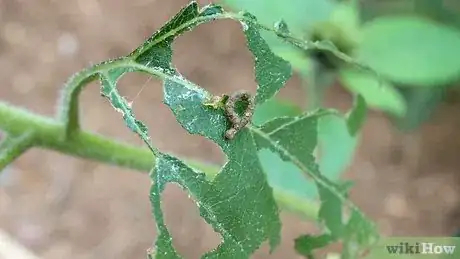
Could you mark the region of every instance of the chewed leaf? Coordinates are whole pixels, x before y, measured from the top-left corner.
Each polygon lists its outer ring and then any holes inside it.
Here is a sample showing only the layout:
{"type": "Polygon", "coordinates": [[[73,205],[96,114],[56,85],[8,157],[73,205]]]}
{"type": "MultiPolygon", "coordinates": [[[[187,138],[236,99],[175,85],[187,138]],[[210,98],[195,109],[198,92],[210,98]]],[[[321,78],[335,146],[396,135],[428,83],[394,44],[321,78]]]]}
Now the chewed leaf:
{"type": "Polygon", "coordinates": [[[171,45],[175,38],[187,31],[189,31],[199,24],[213,20],[213,15],[220,14],[224,11],[220,6],[210,5],[200,10],[198,4],[194,1],[185,7],[160,29],[132,53],[128,56],[132,56],[137,63],[150,67],[163,70],[164,73],[175,74],[176,72],[171,63],[172,53],[171,45]]]}
{"type": "Polygon", "coordinates": [[[116,85],[116,81],[114,81],[107,75],[100,75],[101,85],[101,94],[108,99],[112,105],[114,109],[121,113],[127,127],[135,133],[139,135],[141,139],[145,142],[154,154],[158,152],[157,151],[150,142],[150,138],[148,134],[148,128],[140,121],[136,119],[128,102],[118,92],[116,85]]]}
{"type": "Polygon", "coordinates": [[[278,154],[281,158],[294,164],[306,175],[311,179],[313,179],[319,191],[321,202],[319,217],[324,223],[331,236],[338,238],[346,238],[359,245],[365,246],[370,244],[375,241],[376,231],[374,226],[348,199],[346,190],[346,186],[334,182],[322,175],[312,153],[317,144],[318,122],[323,116],[327,116],[334,115],[334,112],[326,110],[319,110],[316,112],[310,113],[288,120],[287,118],[271,120],[259,128],[251,127],[250,130],[255,138],[259,150],[268,149],[278,154]],[[350,221],[342,220],[342,208],[344,206],[349,208],[355,216],[353,225],[358,223],[367,227],[353,229],[354,233],[353,235],[345,231],[350,221]]]}
{"type": "Polygon", "coordinates": [[[226,118],[222,109],[216,109],[205,104],[211,95],[206,91],[191,84],[185,84],[170,80],[165,80],[163,89],[164,93],[164,103],[169,106],[180,124],[191,134],[199,134],[212,140],[220,146],[225,149],[228,145],[224,138],[224,134],[229,126],[226,118]]]}
{"type": "Polygon", "coordinates": [[[274,54],[269,46],[261,36],[259,30],[259,28],[256,22],[256,18],[247,13],[243,16],[247,18],[243,22],[242,20],[243,30],[247,39],[247,43],[249,50],[253,53],[255,61],[255,71],[256,81],[258,85],[256,97],[256,104],[261,104],[275,95],[285,84],[292,74],[291,66],[289,62],[274,54]]]}
{"type": "Polygon", "coordinates": [[[172,240],[168,230],[165,224],[161,206],[161,194],[164,190],[167,183],[169,182],[178,184],[185,188],[198,200],[198,204],[200,204],[200,198],[209,188],[204,175],[194,171],[175,158],[167,155],[161,155],[156,158],[155,167],[152,172],[151,177],[154,180],[155,184],[151,186],[150,197],[158,229],[158,235],[156,243],[155,258],[181,258],[175,250],[172,244],[172,240]]]}
{"type": "MultiPolygon", "coordinates": [[[[223,241],[219,247],[207,253],[203,258],[248,258],[260,245],[265,239],[278,231],[279,224],[265,225],[260,219],[264,212],[259,209],[268,210],[273,209],[273,205],[269,200],[251,199],[254,195],[266,198],[270,191],[266,185],[252,181],[248,184],[245,177],[238,172],[241,168],[237,163],[243,163],[255,161],[252,157],[246,157],[241,161],[229,162],[224,168],[220,175],[225,175],[211,183],[206,181],[204,174],[195,171],[176,158],[166,155],[159,155],[157,159],[155,168],[152,177],[156,184],[151,187],[151,199],[159,228],[159,236],[157,240],[156,258],[180,258],[171,243],[171,238],[163,219],[160,201],[160,196],[167,183],[176,183],[188,191],[195,199],[201,215],[215,230],[221,234],[223,241]],[[244,180],[239,183],[238,179],[244,180]]],[[[276,235],[273,241],[278,242],[276,235]]]]}
{"type": "Polygon", "coordinates": [[[209,257],[220,255],[234,255],[228,252],[236,252],[246,258],[268,238],[273,249],[279,241],[280,222],[278,216],[278,210],[270,187],[258,159],[256,146],[250,132],[246,129],[241,130],[231,142],[224,139],[224,134],[228,126],[227,120],[222,110],[204,105],[209,95],[203,90],[192,85],[184,84],[166,80],[164,86],[164,101],[171,109],[179,122],[189,133],[202,135],[212,140],[221,147],[229,160],[222,170],[210,184],[216,193],[209,193],[210,200],[196,199],[200,206],[214,206],[207,202],[218,202],[222,206],[222,214],[218,211],[209,211],[209,215],[204,216],[218,220],[222,228],[215,228],[223,237],[223,242],[218,249],[210,253],[209,257]],[[224,234],[229,231],[237,231],[238,235],[233,235],[233,239],[226,239],[224,234]],[[244,242],[243,246],[237,242],[244,242]]]}
{"type": "MultiPolygon", "coordinates": [[[[322,203],[319,216],[332,237],[344,237],[352,249],[356,245],[367,244],[374,230],[373,226],[349,201],[343,186],[321,174],[313,153],[317,145],[318,131],[318,121],[322,116],[337,114],[332,111],[324,110],[295,117],[281,117],[265,122],[249,122],[255,104],[260,107],[283,87],[292,74],[291,64],[274,54],[259,33],[261,28],[254,16],[247,13],[241,14],[225,13],[220,6],[211,5],[199,10],[197,2],[191,2],[143,44],[127,56],[101,65],[88,75],[101,78],[101,93],[123,117],[127,126],[144,140],[156,157],[156,163],[150,174],[153,181],[150,196],[158,231],[155,247],[149,250],[149,258],[168,259],[182,258],[172,245],[172,238],[165,223],[161,205],[161,194],[168,182],[178,184],[193,196],[203,218],[222,238],[220,245],[205,254],[202,258],[248,258],[267,240],[272,251],[279,243],[281,226],[278,208],[260,160],[260,151],[265,150],[296,167],[304,174],[313,179],[318,188],[322,203]],[[226,100],[214,96],[181,76],[172,63],[172,41],[183,33],[202,23],[225,18],[235,19],[242,23],[248,46],[254,57],[257,88],[255,99],[247,97],[249,104],[241,118],[230,111],[231,102],[233,95],[226,100]],[[221,148],[229,160],[211,182],[204,175],[176,158],[159,151],[152,145],[145,125],[136,119],[128,102],[121,96],[116,87],[117,81],[126,73],[133,71],[146,72],[163,80],[164,103],[170,108],[180,125],[191,134],[198,134],[211,140],[221,148]],[[348,207],[352,214],[350,220],[342,220],[342,207],[348,207]],[[231,138],[224,138],[230,127],[235,131],[231,138]],[[348,227],[356,225],[363,226],[351,233],[348,227]],[[245,121],[236,130],[235,122],[245,121]],[[251,124],[263,124],[257,127],[251,124]]],[[[328,46],[310,44],[286,35],[289,31],[285,24],[280,24],[276,34],[290,40],[295,46],[323,48],[335,53],[337,51],[328,46]]],[[[350,123],[353,132],[358,128],[361,116],[353,114],[350,123]]]]}

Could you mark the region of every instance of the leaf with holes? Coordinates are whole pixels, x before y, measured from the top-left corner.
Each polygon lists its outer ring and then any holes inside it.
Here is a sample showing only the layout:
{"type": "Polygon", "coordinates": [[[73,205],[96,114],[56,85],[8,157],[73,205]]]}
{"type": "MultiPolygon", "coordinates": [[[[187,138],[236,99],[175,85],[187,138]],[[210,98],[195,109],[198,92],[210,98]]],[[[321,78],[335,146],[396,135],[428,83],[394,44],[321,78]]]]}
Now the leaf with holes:
{"type": "Polygon", "coordinates": [[[335,183],[320,173],[319,168],[313,155],[313,151],[317,144],[318,122],[322,117],[331,115],[336,112],[325,110],[319,110],[316,112],[306,114],[289,120],[285,118],[275,119],[263,125],[259,128],[252,127],[251,130],[256,141],[258,149],[268,149],[276,153],[284,160],[289,161],[296,165],[301,171],[314,181],[319,191],[320,198],[322,202],[320,207],[319,218],[324,221],[327,231],[331,236],[343,238],[348,242],[355,244],[359,247],[366,247],[372,244],[376,239],[377,233],[373,224],[361,213],[359,209],[348,200],[346,185],[335,183]],[[343,206],[351,210],[356,220],[363,227],[353,229],[353,235],[344,230],[349,223],[348,221],[343,219],[343,206]]]}
{"type": "MultiPolygon", "coordinates": [[[[223,111],[207,105],[212,95],[183,78],[171,64],[171,43],[179,34],[204,21],[215,19],[213,15],[223,10],[214,6],[199,11],[195,2],[185,8],[141,46],[127,57],[124,65],[100,74],[102,84],[101,93],[108,98],[115,109],[122,113],[126,124],[144,140],[156,156],[155,168],[150,172],[153,183],[151,190],[151,200],[158,229],[158,236],[155,247],[150,254],[158,258],[181,258],[172,245],[170,234],[164,222],[161,207],[161,194],[166,184],[175,183],[186,189],[195,199],[202,216],[223,238],[220,246],[204,255],[204,259],[218,256],[244,258],[248,257],[267,239],[272,249],[278,244],[281,225],[278,214],[278,209],[273,197],[272,190],[261,167],[257,157],[256,146],[247,128],[238,132],[238,138],[229,143],[224,137],[223,133],[229,126],[223,111]],[[157,151],[150,142],[146,127],[140,121],[136,120],[127,102],[118,92],[116,88],[117,81],[126,72],[138,70],[155,75],[164,80],[164,101],[174,112],[178,120],[190,133],[203,135],[213,140],[220,145],[230,160],[212,182],[207,181],[203,175],[174,157],[157,151]]],[[[260,36],[255,18],[249,14],[243,14],[243,28],[247,37],[248,46],[255,56],[256,77],[258,81],[257,103],[263,103],[277,93],[291,75],[291,69],[289,63],[273,54],[266,43],[260,36]]]]}
{"type": "MultiPolygon", "coordinates": [[[[324,203],[322,210],[336,206],[330,210],[339,211],[338,205],[348,204],[355,213],[357,208],[350,205],[343,190],[337,185],[320,174],[313,156],[317,135],[317,120],[322,116],[334,113],[330,111],[321,111],[296,117],[284,117],[271,120],[258,127],[247,125],[237,131],[235,137],[230,140],[225,138],[225,132],[231,127],[228,116],[221,105],[213,105],[214,96],[181,76],[172,64],[171,58],[172,54],[171,44],[176,37],[202,23],[222,18],[238,19],[242,24],[248,47],[254,56],[255,72],[257,87],[254,102],[259,107],[272,98],[285,84],[292,74],[290,64],[273,53],[260,34],[261,26],[249,12],[236,15],[225,13],[219,6],[211,5],[200,10],[194,1],[182,10],[142,45],[129,55],[116,61],[98,74],[102,84],[101,94],[107,98],[115,109],[121,113],[127,126],[141,137],[156,157],[155,165],[150,174],[152,181],[150,197],[158,230],[158,235],[154,248],[149,250],[149,258],[182,258],[172,244],[172,238],[165,223],[161,205],[161,194],[168,183],[177,184],[188,191],[195,200],[203,219],[221,235],[222,241],[219,246],[203,255],[203,258],[247,258],[253,253],[267,240],[272,250],[279,244],[281,226],[278,208],[273,196],[273,191],[268,183],[258,155],[259,150],[267,149],[283,159],[291,162],[315,181],[318,187],[330,192],[339,203],[324,203]],[[136,119],[129,104],[119,93],[116,87],[117,82],[123,74],[131,71],[140,71],[148,73],[163,80],[164,103],[169,107],[182,127],[192,134],[198,134],[207,138],[219,145],[227,157],[228,161],[212,181],[207,180],[204,174],[171,155],[159,151],[152,145],[145,125],[136,119]]],[[[367,219],[361,218],[359,224],[367,224],[367,219]]],[[[367,231],[360,234],[360,236],[370,235],[367,231]]],[[[342,222],[332,222],[339,226],[342,222]]],[[[330,219],[326,225],[332,224],[330,219]]]]}
{"type": "MultiPolygon", "coordinates": [[[[207,95],[203,90],[186,85],[182,85],[171,82],[165,82],[165,102],[172,110],[181,125],[190,133],[204,135],[220,145],[228,157],[229,161],[214,181],[218,183],[227,182],[219,188],[225,188],[220,193],[226,195],[225,189],[233,194],[239,191],[241,195],[252,201],[255,190],[265,190],[265,177],[257,154],[258,150],[267,149],[279,155],[282,159],[292,162],[305,174],[312,178],[320,190],[320,196],[324,201],[321,210],[339,212],[339,214],[323,213],[326,224],[334,235],[342,237],[345,226],[341,219],[342,207],[346,205],[354,212],[361,216],[360,223],[370,227],[354,230],[359,236],[367,237],[359,241],[363,246],[372,242],[375,234],[372,223],[363,216],[356,207],[349,202],[344,188],[325,177],[319,172],[313,153],[317,143],[317,128],[318,120],[324,116],[335,114],[335,112],[324,110],[298,117],[284,117],[271,120],[260,127],[250,126],[240,131],[232,141],[226,141],[223,136],[226,129],[228,127],[225,116],[221,110],[210,108],[204,105],[207,95]],[[228,181],[233,178],[236,182],[228,181]],[[328,202],[333,198],[335,202],[328,202]],[[260,186],[262,180],[264,185],[260,186]]],[[[253,212],[258,211],[263,212],[267,208],[266,204],[251,204],[253,212]]],[[[239,200],[240,204],[231,206],[238,208],[245,205],[249,201],[243,202],[239,200]]],[[[231,199],[238,199],[231,194],[231,199]]]]}

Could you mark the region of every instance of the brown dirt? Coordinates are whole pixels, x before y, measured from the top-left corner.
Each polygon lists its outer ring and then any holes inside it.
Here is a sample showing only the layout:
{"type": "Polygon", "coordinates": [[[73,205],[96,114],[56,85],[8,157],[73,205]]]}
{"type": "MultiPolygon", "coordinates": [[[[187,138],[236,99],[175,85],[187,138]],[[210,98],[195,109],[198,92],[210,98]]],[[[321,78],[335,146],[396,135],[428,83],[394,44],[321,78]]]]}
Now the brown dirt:
{"type": "MultiPolygon", "coordinates": [[[[85,161],[48,151],[33,149],[21,157],[7,169],[0,185],[0,227],[8,231],[29,248],[45,259],[76,258],[143,258],[155,235],[155,227],[150,215],[148,196],[149,180],[146,175],[93,162],[85,161]]],[[[53,116],[60,88],[68,76],[89,64],[128,53],[177,11],[187,1],[111,1],[107,0],[29,1],[0,0],[0,99],[25,107],[42,114],[53,116]]],[[[390,235],[450,235],[459,224],[456,212],[459,203],[458,174],[460,163],[456,156],[460,148],[460,140],[455,133],[460,120],[455,114],[458,107],[454,105],[443,105],[432,120],[417,132],[405,135],[398,132],[384,116],[373,112],[366,125],[357,156],[345,176],[356,181],[352,194],[353,200],[378,223],[383,233],[390,235]]],[[[244,48],[244,39],[237,23],[220,21],[213,24],[204,25],[180,38],[175,45],[174,61],[184,75],[216,94],[238,89],[254,89],[251,55],[244,48]]],[[[128,75],[122,82],[122,92],[133,102],[137,115],[149,125],[154,143],[161,148],[185,156],[206,159],[212,162],[223,162],[222,153],[208,141],[199,137],[187,135],[162,103],[160,83],[140,75],[128,75]],[[142,95],[136,95],[144,85],[142,95]]],[[[202,221],[193,203],[182,190],[169,186],[166,191],[164,207],[178,250],[188,258],[199,258],[200,254],[218,244],[218,236],[202,221]]],[[[84,127],[96,132],[141,145],[140,141],[124,127],[119,115],[99,96],[97,84],[91,84],[81,96],[84,127]]],[[[313,229],[310,224],[302,222],[294,216],[285,214],[283,218],[283,243],[272,256],[268,256],[266,246],[253,258],[298,258],[292,248],[294,237],[313,229]]],[[[344,108],[350,104],[350,97],[337,88],[329,96],[328,102],[335,107],[344,108]]],[[[282,95],[300,103],[302,94],[297,79],[292,79],[282,95]]]]}

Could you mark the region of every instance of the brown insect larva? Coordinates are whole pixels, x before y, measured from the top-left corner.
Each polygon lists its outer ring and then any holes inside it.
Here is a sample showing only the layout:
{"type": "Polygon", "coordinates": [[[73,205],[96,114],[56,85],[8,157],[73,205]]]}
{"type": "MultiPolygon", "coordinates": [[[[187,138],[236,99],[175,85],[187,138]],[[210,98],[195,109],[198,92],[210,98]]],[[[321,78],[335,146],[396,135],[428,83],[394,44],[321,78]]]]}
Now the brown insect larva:
{"type": "Polygon", "coordinates": [[[225,112],[228,118],[232,125],[230,129],[226,131],[225,136],[226,139],[233,139],[237,132],[245,126],[251,121],[255,106],[254,99],[248,92],[244,91],[239,91],[234,93],[230,96],[225,104],[225,112]],[[236,103],[239,101],[246,101],[248,104],[245,111],[241,117],[236,111],[236,103]]]}

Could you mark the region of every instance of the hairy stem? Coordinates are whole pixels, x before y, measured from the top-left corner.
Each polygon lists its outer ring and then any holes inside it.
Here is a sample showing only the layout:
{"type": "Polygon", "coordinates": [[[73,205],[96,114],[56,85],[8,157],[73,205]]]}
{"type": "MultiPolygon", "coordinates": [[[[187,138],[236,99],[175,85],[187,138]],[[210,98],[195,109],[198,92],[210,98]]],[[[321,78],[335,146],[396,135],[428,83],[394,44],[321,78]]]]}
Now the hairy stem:
{"type": "Polygon", "coordinates": [[[57,109],[57,117],[64,123],[65,127],[64,136],[67,140],[72,134],[80,129],[79,118],[79,93],[83,90],[84,86],[98,78],[100,72],[110,66],[117,61],[122,58],[115,60],[102,63],[83,70],[71,77],[65,85],[62,91],[57,109]]]}
{"type": "Polygon", "coordinates": [[[33,145],[33,140],[34,136],[33,132],[29,131],[25,131],[20,135],[7,135],[7,137],[0,141],[0,174],[6,166],[12,162],[29,148],[33,145]]]}
{"type": "MultiPolygon", "coordinates": [[[[116,166],[132,169],[143,172],[149,172],[154,165],[154,156],[149,149],[135,146],[116,141],[87,131],[78,130],[73,133],[71,138],[66,139],[58,136],[63,136],[66,129],[65,123],[61,121],[57,121],[47,117],[32,113],[24,109],[18,108],[0,101],[0,128],[12,136],[22,136],[29,131],[32,137],[29,143],[32,146],[56,151],[81,158],[97,161],[116,166]]],[[[319,208],[318,204],[310,200],[302,199],[281,190],[275,188],[274,192],[276,200],[282,208],[297,214],[303,218],[312,220],[316,220],[319,208]]],[[[202,171],[211,179],[217,174],[220,167],[215,165],[211,165],[196,161],[185,159],[187,164],[202,171]]]]}

